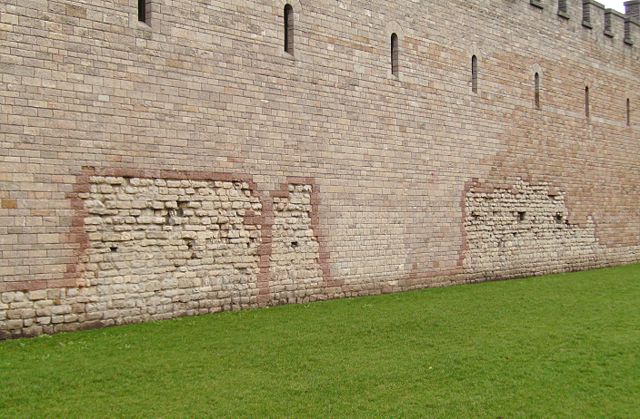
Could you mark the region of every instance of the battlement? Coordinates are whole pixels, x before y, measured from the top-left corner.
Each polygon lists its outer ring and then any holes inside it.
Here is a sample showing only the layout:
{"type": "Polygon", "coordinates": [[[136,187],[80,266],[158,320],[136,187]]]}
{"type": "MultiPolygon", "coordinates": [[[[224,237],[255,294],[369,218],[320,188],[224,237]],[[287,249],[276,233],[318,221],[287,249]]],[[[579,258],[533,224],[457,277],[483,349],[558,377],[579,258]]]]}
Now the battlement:
{"type": "MultiPolygon", "coordinates": [[[[567,21],[578,34],[577,26],[581,26],[584,31],[593,32],[594,39],[603,46],[621,48],[632,48],[640,42],[640,0],[629,1],[625,3],[626,13],[621,13],[616,10],[607,8],[602,4],[594,0],[529,0],[529,4],[535,9],[542,11],[550,17],[555,14],[559,19],[567,21]]],[[[564,36],[559,28],[559,36],[564,36]]]]}

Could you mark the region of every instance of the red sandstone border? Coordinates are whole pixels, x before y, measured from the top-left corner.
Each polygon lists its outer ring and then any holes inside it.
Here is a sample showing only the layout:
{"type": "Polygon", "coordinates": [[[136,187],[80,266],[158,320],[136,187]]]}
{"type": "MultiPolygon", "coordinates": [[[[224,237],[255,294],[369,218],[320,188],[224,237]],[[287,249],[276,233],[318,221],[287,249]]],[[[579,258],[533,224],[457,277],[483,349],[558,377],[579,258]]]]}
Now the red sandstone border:
{"type": "Polygon", "coordinates": [[[308,185],[312,186],[311,197],[311,227],[315,238],[319,245],[319,254],[318,263],[322,271],[325,290],[342,286],[342,281],[333,281],[330,269],[330,255],[327,243],[327,236],[321,231],[319,214],[320,200],[320,189],[314,178],[308,177],[287,177],[286,182],[281,184],[279,189],[264,193],[262,229],[262,247],[260,251],[260,272],[258,276],[258,286],[259,292],[258,303],[262,306],[270,304],[272,300],[270,285],[270,261],[272,250],[272,231],[275,220],[275,215],[273,209],[273,198],[290,198],[289,185],[308,185]]]}

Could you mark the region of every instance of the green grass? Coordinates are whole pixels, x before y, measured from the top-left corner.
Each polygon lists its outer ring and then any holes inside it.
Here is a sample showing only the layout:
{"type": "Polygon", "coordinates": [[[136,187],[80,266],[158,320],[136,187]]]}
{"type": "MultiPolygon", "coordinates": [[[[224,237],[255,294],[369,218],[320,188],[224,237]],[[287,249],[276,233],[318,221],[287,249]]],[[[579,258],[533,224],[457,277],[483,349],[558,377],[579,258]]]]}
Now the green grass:
{"type": "Polygon", "coordinates": [[[511,417],[515,416],[640,417],[640,265],[522,280],[488,283],[381,296],[214,315],[0,343],[0,417],[58,416],[253,416],[464,416],[511,417]]]}

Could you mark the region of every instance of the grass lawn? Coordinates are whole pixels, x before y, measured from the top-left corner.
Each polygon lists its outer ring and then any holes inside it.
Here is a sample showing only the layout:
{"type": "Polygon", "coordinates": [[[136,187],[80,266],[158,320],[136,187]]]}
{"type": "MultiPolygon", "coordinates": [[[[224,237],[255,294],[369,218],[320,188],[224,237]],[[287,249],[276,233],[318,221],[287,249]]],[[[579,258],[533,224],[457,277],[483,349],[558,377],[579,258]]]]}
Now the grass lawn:
{"type": "Polygon", "coordinates": [[[0,343],[0,417],[62,416],[272,416],[471,416],[511,417],[515,416],[640,417],[640,265],[602,270],[389,295],[214,315],[0,343]]]}

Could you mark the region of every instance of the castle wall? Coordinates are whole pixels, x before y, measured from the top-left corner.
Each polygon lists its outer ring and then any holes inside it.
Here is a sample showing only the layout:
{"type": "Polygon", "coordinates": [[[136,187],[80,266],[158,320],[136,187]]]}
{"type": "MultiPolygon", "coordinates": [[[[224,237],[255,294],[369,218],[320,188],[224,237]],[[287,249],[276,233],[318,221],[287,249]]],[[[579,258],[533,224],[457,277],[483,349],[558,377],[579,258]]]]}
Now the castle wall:
{"type": "Polygon", "coordinates": [[[0,339],[284,303],[292,303],[640,262],[640,26],[636,18],[606,11],[597,3],[568,0],[566,11],[559,13],[557,0],[463,1],[293,0],[293,55],[284,51],[284,0],[147,0],[147,23],[138,22],[137,0],[3,0],[0,9],[0,339]],[[390,34],[398,34],[398,75],[391,74],[390,34]],[[477,92],[472,91],[471,56],[478,59],[477,92]],[[539,75],[539,99],[536,107],[534,78],[539,75]],[[589,89],[587,117],[585,87],[589,89]]]}

